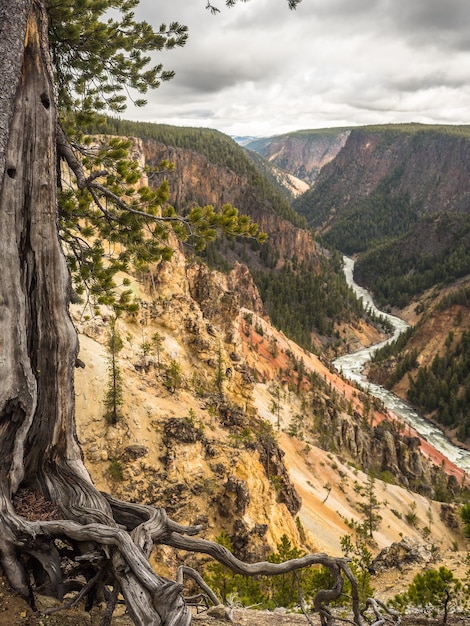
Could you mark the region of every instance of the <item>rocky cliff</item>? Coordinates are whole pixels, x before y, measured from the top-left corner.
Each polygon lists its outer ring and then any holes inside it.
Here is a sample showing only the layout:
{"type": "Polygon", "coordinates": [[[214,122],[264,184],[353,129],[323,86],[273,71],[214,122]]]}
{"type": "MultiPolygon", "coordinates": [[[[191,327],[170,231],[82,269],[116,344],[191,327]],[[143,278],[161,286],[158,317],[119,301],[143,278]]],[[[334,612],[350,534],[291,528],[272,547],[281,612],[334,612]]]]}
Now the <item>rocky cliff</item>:
{"type": "Polygon", "coordinates": [[[297,206],[309,219],[310,223],[320,226],[330,218],[335,221],[352,206],[386,188],[387,193],[392,196],[406,196],[419,214],[437,213],[446,210],[469,212],[470,182],[468,176],[470,160],[470,135],[467,127],[429,127],[417,125],[384,126],[352,129],[344,146],[332,161],[323,168],[314,189],[304,195],[297,206]]]}
{"type": "MultiPolygon", "coordinates": [[[[118,357],[124,382],[122,417],[115,425],[106,422],[103,401],[109,379],[107,346],[109,311],[97,315],[76,307],[73,315],[81,336],[81,359],[86,368],[77,370],[77,402],[80,437],[89,469],[98,484],[116,495],[165,507],[174,518],[188,524],[203,523],[207,537],[216,537],[223,528],[229,535],[237,555],[245,559],[264,558],[285,533],[297,545],[339,553],[341,536],[351,531],[350,520],[362,523],[358,489],[368,481],[366,471],[373,471],[387,481],[377,481],[377,490],[384,491],[382,515],[386,520],[376,538],[381,547],[405,534],[422,537],[427,508],[434,511],[436,540],[448,545],[457,538],[440,518],[440,505],[427,499],[438,487],[450,494],[462,477],[451,467],[448,475],[426,454],[418,437],[403,437],[399,429],[379,425],[389,418],[366,397],[329,370],[324,361],[296,345],[272,326],[247,267],[238,262],[226,276],[176,251],[171,263],[163,262],[131,279],[133,292],[141,304],[138,314],[120,317],[118,326],[124,346],[118,357]],[[411,503],[418,502],[421,524],[411,525],[405,519],[411,503]],[[395,513],[389,514],[386,502],[392,501],[395,513]],[[405,489],[417,489],[422,496],[405,489]]],[[[243,187],[243,176],[213,163],[206,155],[195,156],[190,150],[172,147],[153,141],[142,141],[142,152],[151,163],[166,159],[175,161],[173,203],[231,202],[238,205],[248,195],[257,203],[254,218],[270,227],[279,223],[280,247],[290,253],[320,254],[310,236],[273,212],[243,187]]],[[[341,328],[350,341],[372,340],[371,329],[357,324],[341,328]]],[[[167,556],[170,569],[175,564],[174,556],[167,556]]]]}
{"type": "Polygon", "coordinates": [[[139,314],[122,317],[117,324],[125,345],[119,356],[124,386],[124,401],[121,418],[115,426],[106,422],[103,404],[108,375],[106,345],[108,330],[106,313],[88,320],[77,307],[74,316],[80,332],[81,359],[86,366],[77,372],[77,407],[80,437],[89,467],[96,482],[117,495],[166,508],[175,519],[204,524],[213,538],[223,527],[232,537],[234,547],[242,558],[263,558],[284,532],[297,536],[294,518],[301,504],[284,465],[282,453],[273,436],[256,436],[261,424],[253,407],[250,372],[243,360],[238,330],[240,302],[251,305],[253,309],[262,312],[262,303],[244,268],[237,266],[229,276],[211,273],[198,263],[188,265],[181,254],[176,254],[171,264],[163,263],[148,276],[148,287],[133,281],[133,289],[141,302],[139,314]],[[269,472],[275,472],[280,481],[278,489],[271,487],[269,472]],[[266,456],[265,440],[269,442],[269,461],[266,456]]]}
{"type": "Polygon", "coordinates": [[[188,129],[151,124],[142,124],[110,120],[108,130],[134,137],[134,153],[149,167],[148,178],[150,186],[157,187],[163,180],[168,183],[170,202],[181,214],[195,206],[212,205],[218,207],[228,202],[242,213],[250,216],[269,237],[263,247],[252,241],[219,238],[204,251],[203,257],[210,266],[227,271],[237,261],[249,267],[273,322],[309,349],[319,346],[331,346],[338,343],[338,326],[356,324],[361,314],[360,306],[349,293],[340,269],[340,257],[326,252],[315,240],[305,222],[247,156],[247,152],[227,136],[207,129],[188,129]],[[295,294],[289,294],[288,299],[296,302],[288,314],[285,310],[285,297],[281,296],[282,284],[295,288],[295,294]],[[172,169],[161,169],[161,162],[173,164],[172,169]],[[331,285],[327,295],[325,287],[331,285]]]}
{"type": "MultiPolygon", "coordinates": [[[[144,156],[148,165],[155,166],[165,159],[175,165],[173,171],[165,174],[170,186],[170,203],[180,210],[197,205],[203,206],[207,204],[218,206],[229,203],[238,208],[240,212],[248,215],[259,224],[260,230],[269,233],[269,247],[276,250],[279,262],[284,262],[295,254],[301,260],[310,261],[318,258],[318,249],[308,229],[299,227],[275,211],[273,205],[253,185],[248,175],[239,173],[233,168],[213,161],[203,154],[194,150],[167,145],[151,139],[145,139],[141,143],[144,156]]],[[[255,264],[260,263],[250,255],[255,264]]]]}
{"type": "Polygon", "coordinates": [[[254,140],[246,145],[247,149],[255,151],[282,170],[289,173],[311,185],[315,183],[322,168],[328,163],[333,160],[344,145],[349,134],[350,130],[341,128],[334,128],[306,131],[299,131],[278,136],[254,140]]]}

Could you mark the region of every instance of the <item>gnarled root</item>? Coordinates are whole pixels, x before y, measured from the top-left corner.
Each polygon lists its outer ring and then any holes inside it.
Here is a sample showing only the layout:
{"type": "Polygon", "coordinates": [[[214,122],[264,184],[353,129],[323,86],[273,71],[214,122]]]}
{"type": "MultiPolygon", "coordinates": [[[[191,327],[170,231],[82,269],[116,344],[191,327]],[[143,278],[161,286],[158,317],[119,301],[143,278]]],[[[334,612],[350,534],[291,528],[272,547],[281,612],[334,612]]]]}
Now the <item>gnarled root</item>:
{"type": "MultiPolygon", "coordinates": [[[[75,585],[78,580],[78,572],[86,572],[74,603],[87,596],[90,604],[94,589],[102,588],[98,597],[102,598],[106,589],[112,587],[112,592],[107,591],[107,612],[103,623],[109,623],[117,600],[118,592],[122,594],[130,615],[137,626],[190,626],[191,614],[183,597],[183,577],[189,577],[198,584],[207,600],[215,605],[221,602],[196,571],[186,566],[179,567],[176,582],[157,575],[150,566],[148,559],[154,545],[162,544],[186,551],[210,555],[236,573],[250,576],[288,573],[312,565],[320,564],[329,569],[335,581],[331,589],[318,591],[314,599],[314,610],[319,613],[322,625],[329,626],[335,622],[328,605],[341,596],[345,577],[351,582],[352,592],[353,623],[357,626],[365,626],[368,622],[359,608],[357,584],[346,559],[331,557],[325,554],[311,554],[282,563],[261,562],[250,564],[242,562],[220,544],[194,537],[202,528],[198,526],[183,526],[167,518],[165,510],[142,505],[121,502],[106,494],[99,494],[106,502],[107,513],[96,516],[109,522],[79,523],[69,519],[28,520],[18,515],[11,506],[6,506],[8,513],[0,518],[0,560],[7,576],[16,591],[31,600],[32,596],[27,573],[18,553],[28,554],[41,564],[49,579],[48,589],[60,598],[70,582],[61,564],[56,544],[58,539],[68,544],[69,560],[72,555],[76,564],[71,569],[75,585]]],[[[374,610],[376,624],[385,624],[379,611],[381,604],[371,600],[368,605],[374,610]]],[[[90,509],[80,519],[93,517],[90,509]]]]}

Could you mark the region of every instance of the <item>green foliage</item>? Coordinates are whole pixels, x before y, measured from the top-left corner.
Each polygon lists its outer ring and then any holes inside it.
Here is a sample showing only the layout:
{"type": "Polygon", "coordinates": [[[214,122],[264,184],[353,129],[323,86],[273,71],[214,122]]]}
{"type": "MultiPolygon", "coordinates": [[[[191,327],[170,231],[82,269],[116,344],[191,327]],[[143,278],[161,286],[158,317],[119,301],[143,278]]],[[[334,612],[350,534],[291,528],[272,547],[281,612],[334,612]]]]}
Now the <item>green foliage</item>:
{"type": "Polygon", "coordinates": [[[461,507],[460,511],[460,515],[464,525],[463,532],[465,536],[466,537],[470,539],[470,504],[466,504],[461,507]]]}
{"type": "Polygon", "coordinates": [[[165,379],[164,383],[168,390],[173,393],[182,386],[183,382],[183,376],[181,367],[179,363],[174,359],[172,359],[166,369],[165,374],[165,379]]]}
{"type": "Polygon", "coordinates": [[[122,463],[117,459],[111,459],[108,468],[108,472],[112,479],[120,482],[124,480],[124,477],[122,463]]]}
{"type": "Polygon", "coordinates": [[[356,504],[361,512],[362,512],[364,519],[363,529],[369,538],[373,538],[373,532],[379,528],[382,517],[378,512],[380,510],[381,506],[375,494],[375,479],[372,475],[368,475],[366,483],[362,491],[363,501],[356,504]]]}
{"type": "MultiPolygon", "coordinates": [[[[327,568],[315,566],[280,575],[250,577],[234,574],[231,570],[217,562],[205,566],[204,579],[225,603],[229,598],[235,597],[242,606],[251,606],[261,609],[273,609],[277,607],[284,607],[291,608],[299,604],[299,591],[307,602],[312,599],[318,590],[331,588],[333,581],[331,573],[327,568]]],[[[304,552],[292,544],[291,540],[284,534],[277,545],[275,552],[267,556],[267,561],[273,563],[280,563],[303,556],[304,552]]],[[[232,544],[227,532],[223,531],[215,540],[231,552],[232,544]]]]}
{"type": "Polygon", "coordinates": [[[355,268],[356,280],[371,289],[378,304],[404,307],[417,295],[437,284],[448,283],[470,273],[470,221],[464,192],[460,189],[444,203],[435,200],[442,195],[444,187],[441,183],[448,168],[448,155],[452,149],[464,149],[470,135],[468,126],[456,128],[442,126],[397,125],[388,127],[372,127],[356,128],[351,131],[351,140],[361,141],[370,140],[374,160],[389,164],[390,169],[380,181],[380,171],[365,176],[361,161],[345,163],[340,159],[331,170],[316,183],[315,187],[294,202],[294,207],[307,218],[312,227],[320,229],[327,244],[350,254],[361,252],[355,268]],[[430,171],[419,172],[422,178],[411,190],[410,177],[416,159],[426,152],[432,153],[430,171]]]}
{"type": "Polygon", "coordinates": [[[108,379],[107,388],[105,393],[104,404],[106,409],[105,416],[106,421],[110,424],[114,425],[122,418],[123,394],[123,389],[122,376],[118,361],[118,356],[123,347],[123,341],[117,327],[117,322],[116,318],[112,318],[109,327],[107,344],[108,354],[108,379]]]}
{"type": "Polygon", "coordinates": [[[217,353],[216,374],[215,372],[214,382],[218,392],[222,396],[223,394],[223,384],[227,377],[223,359],[221,342],[219,342],[217,353]]]}
{"type": "Polygon", "coordinates": [[[416,327],[409,326],[404,332],[400,334],[398,338],[379,349],[375,351],[371,360],[374,363],[378,363],[385,361],[391,357],[396,357],[403,351],[409,341],[415,333],[416,327]]]}
{"type": "Polygon", "coordinates": [[[436,308],[438,311],[443,311],[455,305],[459,305],[463,306],[468,307],[470,306],[470,287],[464,286],[457,290],[451,292],[442,297],[436,308]]]}
{"type": "Polygon", "coordinates": [[[312,331],[331,338],[334,334],[334,323],[342,321],[349,321],[362,314],[363,307],[346,284],[338,263],[325,261],[320,268],[305,262],[298,264],[288,263],[274,273],[259,269],[252,272],[267,310],[274,324],[301,346],[312,349],[312,331]]]}
{"type": "MultiPolygon", "coordinates": [[[[266,581],[268,588],[268,594],[274,606],[291,607],[299,603],[299,586],[303,593],[311,594],[311,589],[305,589],[308,577],[308,570],[299,570],[297,571],[270,577],[266,581]]],[[[303,556],[304,552],[293,546],[286,534],[283,534],[277,546],[277,551],[267,557],[268,562],[275,563],[281,563],[285,561],[303,556]]]]}
{"type": "Polygon", "coordinates": [[[437,570],[432,569],[416,574],[407,591],[403,594],[396,595],[392,603],[396,607],[402,609],[406,608],[409,604],[419,607],[426,612],[431,612],[435,614],[436,608],[444,611],[444,624],[447,620],[448,606],[451,601],[457,599],[458,595],[462,588],[462,584],[454,575],[452,571],[443,566],[437,570]]]}
{"type": "MultiPolygon", "coordinates": [[[[255,279],[270,313],[276,325],[303,346],[312,349],[311,334],[313,330],[331,336],[334,331],[334,322],[347,320],[352,316],[361,314],[362,308],[348,288],[340,271],[340,259],[333,256],[331,261],[323,260],[321,267],[313,266],[309,267],[299,266],[295,260],[280,271],[276,270],[279,259],[279,251],[268,241],[261,248],[258,242],[263,239],[259,234],[245,231],[245,236],[251,237],[249,246],[223,237],[213,241],[216,229],[209,223],[201,238],[192,245],[200,252],[200,256],[213,267],[223,271],[228,271],[227,255],[237,255],[250,265],[252,257],[260,269],[255,272],[255,279]],[[290,293],[283,298],[286,288],[290,293]]],[[[194,150],[203,155],[211,162],[231,169],[247,181],[247,189],[256,190],[256,203],[268,204],[276,212],[297,225],[305,227],[305,223],[278,194],[247,158],[245,151],[228,137],[217,131],[197,128],[181,128],[164,125],[130,122],[107,117],[105,124],[88,127],[88,131],[151,138],[167,145],[194,150]]],[[[218,229],[233,235],[238,234],[229,228],[229,224],[223,224],[218,229]]],[[[177,207],[186,211],[191,204],[188,199],[187,206],[177,207]]],[[[254,202],[251,196],[242,201],[254,202]]]]}
{"type": "Polygon", "coordinates": [[[246,180],[245,188],[256,190],[257,202],[271,206],[276,213],[284,217],[295,225],[306,228],[307,224],[292,208],[289,203],[261,173],[247,155],[246,151],[228,136],[217,130],[202,128],[181,127],[144,122],[135,122],[108,117],[87,127],[87,133],[137,137],[145,139],[151,139],[169,146],[191,150],[205,156],[210,163],[229,168],[239,176],[246,180]]]}
{"type": "Polygon", "coordinates": [[[375,352],[371,360],[371,366],[369,370],[369,376],[370,380],[377,382],[390,390],[397,383],[408,373],[415,369],[418,365],[418,350],[415,348],[407,349],[407,345],[410,340],[415,334],[416,327],[409,327],[405,332],[401,333],[398,338],[375,352]]]}
{"type": "Polygon", "coordinates": [[[238,210],[228,204],[218,209],[211,206],[193,207],[183,218],[168,203],[168,184],[165,180],[151,187],[139,184],[144,173],[155,175],[172,167],[164,161],[151,171],[144,172],[130,155],[131,139],[115,137],[86,137],[84,127],[96,128],[103,113],[124,111],[130,92],[137,93],[136,105],[141,106],[146,102],[140,96],[172,77],[173,73],[164,70],[161,64],[152,65],[151,54],[184,45],[187,38],[187,28],[175,22],[168,25],[162,24],[156,32],[149,23],[136,21],[134,11],[140,0],[85,0],[57,2],[46,0],[49,22],[49,41],[57,86],[60,121],[57,144],[59,156],[66,164],[61,167],[62,180],[59,186],[59,229],[77,293],[86,295],[93,305],[107,304],[119,311],[137,309],[129,290],[116,293],[115,275],[121,271],[128,271],[131,266],[140,271],[157,260],[171,258],[170,236],[174,234],[197,250],[201,250],[222,230],[229,236],[255,237],[261,242],[265,238],[249,218],[238,214],[238,210]]]}
{"type": "Polygon", "coordinates": [[[370,249],[359,258],[355,266],[355,276],[358,281],[371,289],[378,304],[383,306],[390,304],[401,307],[406,306],[414,296],[418,295],[437,284],[447,284],[470,273],[470,215],[460,212],[446,212],[436,217],[435,215],[422,217],[408,233],[394,240],[390,240],[370,249]]]}
{"type": "MultiPolygon", "coordinates": [[[[221,599],[226,605],[229,598],[236,597],[238,602],[246,606],[263,604],[267,601],[262,591],[259,579],[256,579],[238,574],[234,574],[230,569],[218,562],[214,562],[207,565],[204,572],[204,577],[206,582],[221,599]]],[[[232,544],[230,538],[226,532],[222,531],[216,538],[216,542],[226,548],[227,550],[232,551],[232,544]]]]}
{"type": "MultiPolygon", "coordinates": [[[[76,119],[79,125],[92,118],[96,112],[107,110],[121,112],[125,109],[129,89],[133,89],[140,95],[172,78],[175,73],[163,70],[161,63],[152,67],[149,52],[167,50],[186,44],[188,28],[175,22],[168,25],[162,24],[156,32],[149,23],[136,21],[134,11],[140,0],[66,0],[61,2],[46,0],[49,22],[49,38],[56,75],[60,107],[63,113],[73,111],[78,114],[76,119]]],[[[147,102],[139,97],[134,103],[141,107],[147,102]]]]}
{"type": "MultiPolygon", "coordinates": [[[[372,554],[368,548],[364,536],[364,532],[356,532],[354,541],[350,535],[342,536],[340,540],[343,553],[346,558],[351,559],[350,566],[358,585],[358,591],[360,603],[364,604],[368,598],[373,596],[374,590],[371,585],[371,579],[370,568],[372,561],[372,554]]],[[[349,581],[345,581],[345,587],[344,594],[350,594],[350,585],[349,581]]]]}
{"type": "Polygon", "coordinates": [[[412,502],[407,513],[405,514],[405,518],[407,522],[410,526],[417,527],[418,522],[418,518],[416,512],[417,507],[415,502],[412,502]]]}
{"type": "Polygon", "coordinates": [[[397,237],[410,230],[417,219],[416,211],[412,206],[409,199],[405,196],[390,195],[389,182],[385,180],[370,198],[361,198],[360,202],[349,207],[334,224],[324,236],[324,240],[328,245],[341,250],[346,254],[354,254],[378,246],[382,241],[397,237]]]}
{"type": "Polygon", "coordinates": [[[409,378],[408,400],[425,414],[434,416],[437,421],[447,427],[457,428],[457,436],[464,442],[470,435],[470,331],[465,331],[462,335],[460,340],[447,345],[445,355],[436,354],[430,366],[419,367],[417,374],[414,378],[409,378]]]}
{"type": "Polygon", "coordinates": [[[159,332],[157,330],[152,336],[151,341],[151,345],[155,351],[157,359],[157,367],[160,368],[161,362],[161,354],[163,343],[163,338],[159,332]]]}
{"type": "MultiPolygon", "coordinates": [[[[213,4],[208,0],[207,0],[206,9],[210,10],[213,15],[214,15],[220,12],[220,10],[217,6],[213,4]]],[[[291,10],[296,9],[297,5],[300,4],[302,0],[287,0],[288,5],[291,10]]],[[[225,5],[230,8],[231,8],[237,4],[238,0],[225,0],[225,5]]],[[[242,2],[246,2],[249,0],[239,0],[242,2]]]]}
{"type": "MultiPolygon", "coordinates": [[[[94,303],[112,305],[117,310],[136,310],[137,304],[131,300],[132,291],[126,290],[117,291],[114,278],[118,272],[127,271],[132,267],[145,272],[150,264],[162,259],[169,260],[173,253],[172,234],[199,252],[221,232],[233,237],[239,236],[253,238],[262,243],[266,237],[249,217],[240,214],[230,203],[218,208],[212,206],[194,207],[184,216],[178,215],[173,207],[167,203],[169,196],[168,184],[165,180],[155,189],[136,185],[144,173],[137,162],[128,157],[133,141],[113,136],[98,146],[81,150],[81,162],[76,168],[86,172],[89,184],[84,184],[83,188],[62,190],[59,194],[59,229],[76,290],[79,295],[86,294],[94,303]]],[[[161,168],[168,169],[168,163],[162,163],[161,168]]]]}

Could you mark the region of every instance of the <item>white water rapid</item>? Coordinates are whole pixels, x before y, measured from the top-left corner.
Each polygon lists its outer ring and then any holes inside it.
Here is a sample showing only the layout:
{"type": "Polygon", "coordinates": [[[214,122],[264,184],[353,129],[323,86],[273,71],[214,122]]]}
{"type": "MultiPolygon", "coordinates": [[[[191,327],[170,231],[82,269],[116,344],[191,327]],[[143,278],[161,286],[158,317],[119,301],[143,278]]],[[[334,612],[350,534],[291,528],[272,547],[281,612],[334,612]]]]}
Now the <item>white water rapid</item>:
{"type": "Polygon", "coordinates": [[[409,327],[404,320],[388,314],[377,309],[370,295],[366,290],[355,283],[353,278],[354,260],[348,257],[343,257],[346,281],[352,288],[358,297],[362,299],[366,307],[370,308],[375,314],[380,315],[387,319],[392,323],[394,330],[392,335],[382,342],[356,352],[339,357],[333,361],[333,365],[345,378],[357,382],[374,396],[380,399],[386,407],[400,419],[409,425],[432,445],[436,449],[461,469],[470,474],[470,452],[462,449],[450,442],[440,430],[421,416],[403,400],[393,393],[379,385],[369,382],[363,372],[365,364],[371,359],[375,351],[395,339],[409,327]]]}

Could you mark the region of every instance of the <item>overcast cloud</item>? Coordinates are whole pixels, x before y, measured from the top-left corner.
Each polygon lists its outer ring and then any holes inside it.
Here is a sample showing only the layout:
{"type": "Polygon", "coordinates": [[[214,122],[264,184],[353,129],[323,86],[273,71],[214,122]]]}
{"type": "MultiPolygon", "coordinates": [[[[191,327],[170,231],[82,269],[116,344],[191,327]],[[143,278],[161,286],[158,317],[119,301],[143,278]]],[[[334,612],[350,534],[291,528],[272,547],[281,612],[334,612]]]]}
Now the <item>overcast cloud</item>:
{"type": "Polygon", "coordinates": [[[216,128],[228,134],[268,136],[293,130],[381,123],[421,122],[426,123],[470,124],[470,0],[303,0],[296,11],[289,11],[286,0],[251,0],[232,9],[224,9],[224,0],[218,0],[222,12],[215,16],[205,9],[206,0],[142,0],[136,17],[149,21],[157,28],[162,23],[178,21],[189,26],[189,40],[184,48],[159,54],[155,59],[176,72],[175,78],[149,95],[146,109],[127,108],[125,118],[178,125],[216,128]]]}

